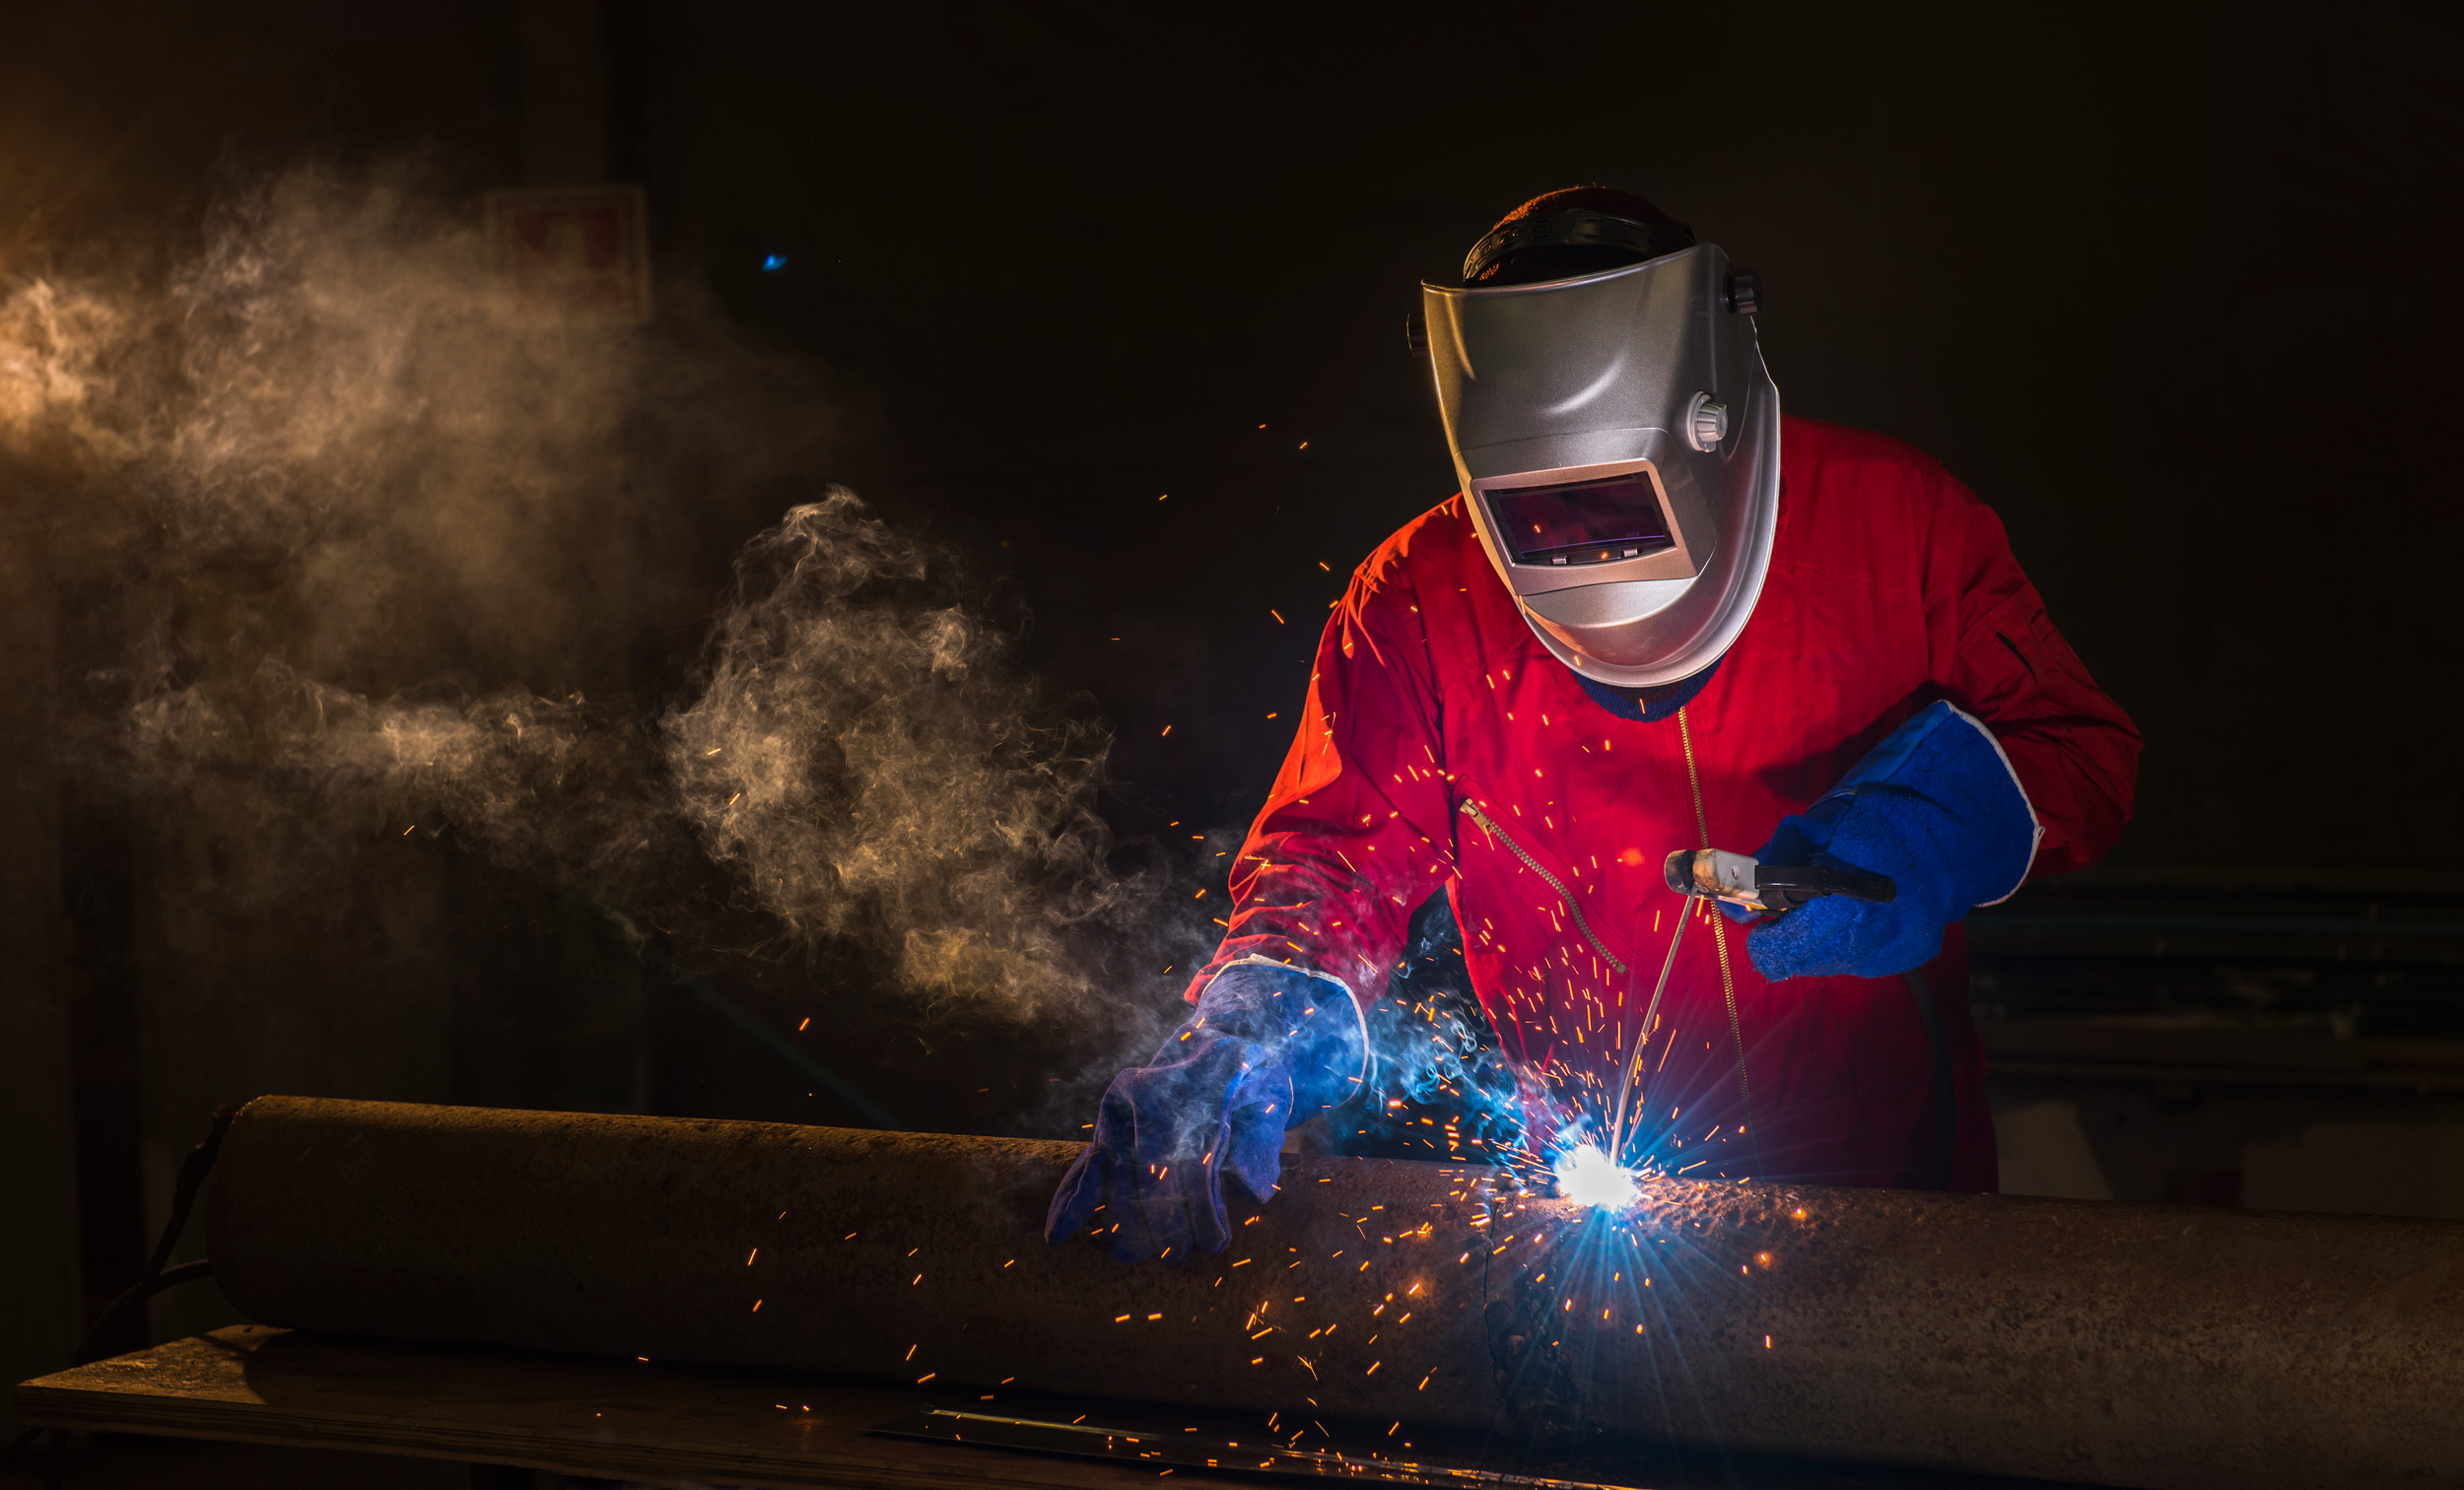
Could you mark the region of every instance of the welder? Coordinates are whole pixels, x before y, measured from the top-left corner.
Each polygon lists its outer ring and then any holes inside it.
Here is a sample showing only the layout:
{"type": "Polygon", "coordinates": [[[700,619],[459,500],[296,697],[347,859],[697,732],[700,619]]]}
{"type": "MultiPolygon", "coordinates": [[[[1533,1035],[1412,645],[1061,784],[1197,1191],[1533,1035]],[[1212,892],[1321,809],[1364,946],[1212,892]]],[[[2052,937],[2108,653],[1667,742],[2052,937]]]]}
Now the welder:
{"type": "Polygon", "coordinates": [[[1637,194],[1583,185],[1544,194],[1510,212],[1467,256],[1460,284],[1423,286],[1426,349],[1461,491],[1400,529],[1357,568],[1321,640],[1297,737],[1232,869],[1229,931],[1189,988],[1194,1011],[1147,1065],[1120,1073],[1102,1100],[1092,1141],[1054,1198],[1047,1233],[1058,1242],[1094,1220],[1117,1255],[1176,1259],[1224,1246],[1232,1199],[1271,1196],[1286,1129],[1346,1104],[1375,1083],[1364,1012],[1386,990],[1414,909],[1443,891],[1459,925],[1472,988],[1518,1080],[1534,1151],[1600,1124],[1621,1074],[1641,1073],[1637,1110],[1652,1166],[1690,1177],[1991,1190],[1998,1179],[1957,922],[2028,879],[2092,863],[2129,816],[2140,739],[2054,627],[1994,513],[1935,460],[1888,438],[1783,414],[1757,341],[1758,281],[1637,194]],[[1833,866],[1889,881],[1889,900],[1823,898],[1769,916],[1671,895],[1662,870],[1670,851],[1754,846],[1762,863],[1833,866]],[[1652,1028],[1638,1028],[1665,961],[1674,957],[1652,1028]]]}

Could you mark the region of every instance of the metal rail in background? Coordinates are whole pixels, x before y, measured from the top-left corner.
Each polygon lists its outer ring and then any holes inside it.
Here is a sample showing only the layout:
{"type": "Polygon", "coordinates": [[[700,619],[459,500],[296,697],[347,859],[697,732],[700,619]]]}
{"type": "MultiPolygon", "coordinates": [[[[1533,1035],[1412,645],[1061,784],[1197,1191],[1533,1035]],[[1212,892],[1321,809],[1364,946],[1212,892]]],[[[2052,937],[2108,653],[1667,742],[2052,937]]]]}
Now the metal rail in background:
{"type": "MultiPolygon", "coordinates": [[[[2309,1029],[2319,1041],[2464,1042],[2464,882],[2433,878],[2365,886],[2291,875],[2137,871],[2060,877],[2030,885],[2007,905],[1978,910],[1964,927],[1979,1019],[2015,1028],[2046,1021],[2144,1019],[2211,1024],[2218,1043],[2228,1044],[2245,1033],[2309,1029]]],[[[2318,1061],[2306,1054],[2283,1063],[2306,1069],[2318,1061]]]]}
{"type": "Polygon", "coordinates": [[[2164,937],[2214,933],[2242,937],[2308,937],[2350,942],[2437,940],[2454,943],[2459,955],[2464,955],[2464,919],[2394,919],[2199,915],[2118,913],[1977,913],[1976,922],[1994,932],[2048,931],[2070,934],[2088,932],[2124,932],[2136,936],[2164,937]]]}

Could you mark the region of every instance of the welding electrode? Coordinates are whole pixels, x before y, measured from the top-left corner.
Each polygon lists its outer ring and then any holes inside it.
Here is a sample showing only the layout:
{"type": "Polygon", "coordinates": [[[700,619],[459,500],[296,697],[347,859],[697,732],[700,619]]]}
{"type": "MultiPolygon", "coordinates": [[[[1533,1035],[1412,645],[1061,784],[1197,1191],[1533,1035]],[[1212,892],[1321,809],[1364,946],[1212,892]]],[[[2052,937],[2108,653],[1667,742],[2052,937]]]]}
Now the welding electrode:
{"type": "MultiPolygon", "coordinates": [[[[1724,901],[1750,911],[1779,914],[1814,898],[1836,894],[1871,903],[1888,903],[1896,899],[1896,884],[1887,877],[1850,870],[1805,865],[1763,865],[1753,857],[1719,849],[1679,850],[1669,852],[1663,863],[1667,886],[1678,895],[1724,901]]],[[[1678,917],[1661,972],[1640,1027],[1645,1033],[1624,1072],[1609,1126],[1611,1156],[1622,1160],[1626,1152],[1628,1104],[1677,956],[1687,917],[1678,917]]]]}

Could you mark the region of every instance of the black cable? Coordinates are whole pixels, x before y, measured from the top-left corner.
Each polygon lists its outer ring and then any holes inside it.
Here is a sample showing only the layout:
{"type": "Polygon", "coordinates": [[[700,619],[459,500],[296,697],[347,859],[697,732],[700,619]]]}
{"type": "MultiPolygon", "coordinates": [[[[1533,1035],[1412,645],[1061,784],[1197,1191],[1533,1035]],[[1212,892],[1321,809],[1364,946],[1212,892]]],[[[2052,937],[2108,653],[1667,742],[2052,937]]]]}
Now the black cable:
{"type": "MultiPolygon", "coordinates": [[[[169,1267],[169,1258],[183,1232],[196,1198],[215,1162],[221,1143],[240,1109],[228,1107],[215,1110],[209,1133],[184,1159],[176,1179],[171,1209],[156,1247],[138,1280],[106,1306],[82,1338],[70,1362],[70,1369],[100,1360],[104,1343],[111,1338],[128,1315],[152,1296],[173,1286],[212,1275],[211,1261],[200,1258],[169,1267]]],[[[0,1454],[0,1468],[14,1462],[47,1430],[32,1428],[21,1431],[0,1454]]],[[[64,1469],[64,1436],[55,1434],[51,1460],[46,1471],[46,1484],[58,1484],[64,1469]]]]}
{"type": "Polygon", "coordinates": [[[210,1275],[210,1263],[202,1259],[168,1268],[170,1256],[184,1231],[195,1200],[218,1156],[221,1144],[239,1108],[216,1109],[208,1135],[184,1158],[176,1180],[171,1209],[149,1261],[136,1282],[113,1301],[87,1332],[70,1364],[74,1367],[92,1363],[130,1312],[167,1287],[210,1275]]]}
{"type": "Polygon", "coordinates": [[[207,1259],[200,1258],[178,1264],[139,1281],[114,1299],[89,1331],[71,1362],[72,1367],[90,1364],[107,1354],[110,1331],[121,1323],[125,1316],[156,1294],[176,1285],[212,1276],[212,1263],[207,1259]]]}

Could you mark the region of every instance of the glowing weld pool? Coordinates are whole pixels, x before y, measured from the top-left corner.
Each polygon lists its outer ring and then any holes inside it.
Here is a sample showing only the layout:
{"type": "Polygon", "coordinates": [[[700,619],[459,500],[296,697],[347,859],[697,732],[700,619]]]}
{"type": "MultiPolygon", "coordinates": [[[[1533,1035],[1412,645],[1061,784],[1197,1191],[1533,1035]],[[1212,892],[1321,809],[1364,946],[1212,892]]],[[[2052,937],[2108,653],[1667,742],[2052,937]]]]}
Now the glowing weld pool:
{"type": "Polygon", "coordinates": [[[1611,1160],[1607,1153],[1595,1143],[1581,1142],[1560,1151],[1553,1165],[1559,1197],[1584,1205],[1618,1212],[1631,1206],[1642,1196],[1633,1171],[1611,1160]]]}

